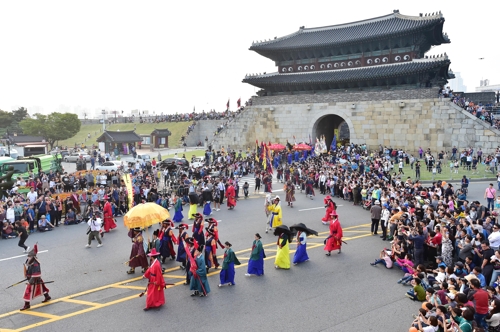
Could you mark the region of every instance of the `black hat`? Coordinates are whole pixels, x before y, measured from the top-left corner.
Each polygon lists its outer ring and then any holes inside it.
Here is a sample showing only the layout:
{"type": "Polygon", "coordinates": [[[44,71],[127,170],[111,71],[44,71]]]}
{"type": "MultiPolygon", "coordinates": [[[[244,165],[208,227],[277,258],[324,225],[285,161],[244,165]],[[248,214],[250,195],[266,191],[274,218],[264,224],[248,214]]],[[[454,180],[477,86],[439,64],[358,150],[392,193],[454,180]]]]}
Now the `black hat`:
{"type": "Polygon", "coordinates": [[[140,227],[136,227],[134,228],[133,229],[133,230],[138,232],[142,232],[142,228],[140,227]]]}
{"type": "Polygon", "coordinates": [[[188,244],[193,245],[194,243],[194,241],[192,237],[188,237],[190,238],[186,238],[185,242],[188,244]]]}

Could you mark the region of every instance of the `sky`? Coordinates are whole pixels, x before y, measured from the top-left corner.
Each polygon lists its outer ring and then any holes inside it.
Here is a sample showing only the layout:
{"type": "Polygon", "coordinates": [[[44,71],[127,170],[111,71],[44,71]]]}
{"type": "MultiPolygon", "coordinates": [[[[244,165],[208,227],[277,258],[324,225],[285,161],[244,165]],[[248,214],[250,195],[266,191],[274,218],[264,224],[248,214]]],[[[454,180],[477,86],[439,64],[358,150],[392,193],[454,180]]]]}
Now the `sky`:
{"type": "Polygon", "coordinates": [[[308,28],[346,23],[386,15],[397,9],[404,15],[417,16],[421,13],[442,12],[446,20],[444,30],[451,40],[451,44],[436,46],[427,55],[447,53],[451,61],[451,70],[460,72],[468,91],[473,91],[482,79],[489,79],[491,84],[500,84],[500,66],[494,64],[499,59],[498,18],[500,2],[491,0],[477,2],[451,3],[422,0],[418,1],[374,1],[361,0],[354,2],[277,0],[271,1],[254,0],[250,2],[232,1],[156,1],[101,0],[73,1],[40,0],[13,1],[1,0],[0,8],[0,110],[8,111],[24,106],[31,113],[70,112],[91,118],[100,116],[102,109],[128,114],[133,110],[147,111],[151,114],[181,113],[214,109],[223,112],[229,98],[232,110],[236,108],[237,99],[244,101],[255,95],[256,88],[241,81],[247,73],[276,72],[274,62],[248,49],[254,41],[283,36],[295,32],[302,26],[308,28]]]}

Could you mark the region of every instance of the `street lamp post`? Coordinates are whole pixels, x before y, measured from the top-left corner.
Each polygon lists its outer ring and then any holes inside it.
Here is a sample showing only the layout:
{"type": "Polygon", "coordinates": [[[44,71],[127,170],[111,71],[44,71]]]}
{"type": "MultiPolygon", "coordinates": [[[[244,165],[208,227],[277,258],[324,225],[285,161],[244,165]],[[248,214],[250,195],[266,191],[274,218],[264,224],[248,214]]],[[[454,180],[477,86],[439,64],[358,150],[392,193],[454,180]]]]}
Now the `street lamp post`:
{"type": "Polygon", "coordinates": [[[104,110],[102,110],[102,114],[103,126],[103,134],[105,130],[105,117],[106,111],[104,110]]]}

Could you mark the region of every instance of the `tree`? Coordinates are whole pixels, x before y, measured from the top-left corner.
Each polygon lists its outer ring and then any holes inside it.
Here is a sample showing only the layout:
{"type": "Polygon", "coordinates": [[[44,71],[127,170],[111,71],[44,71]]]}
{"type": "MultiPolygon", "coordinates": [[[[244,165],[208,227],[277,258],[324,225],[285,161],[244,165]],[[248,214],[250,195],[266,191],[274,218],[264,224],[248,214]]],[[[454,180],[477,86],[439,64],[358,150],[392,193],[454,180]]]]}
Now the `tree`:
{"type": "Polygon", "coordinates": [[[45,115],[37,113],[31,118],[27,118],[21,121],[20,124],[24,134],[42,136],[52,149],[57,141],[68,139],[76,135],[80,131],[81,123],[76,114],[54,112],[48,115],[45,115]]]}
{"type": "Polygon", "coordinates": [[[16,110],[13,110],[12,113],[13,121],[15,121],[18,123],[19,123],[26,118],[29,118],[28,110],[26,108],[22,107],[21,107],[16,110]]]}
{"type": "Polygon", "coordinates": [[[6,128],[12,123],[13,117],[12,119],[12,114],[9,112],[5,112],[7,111],[0,110],[0,127],[2,128],[6,128]]]}

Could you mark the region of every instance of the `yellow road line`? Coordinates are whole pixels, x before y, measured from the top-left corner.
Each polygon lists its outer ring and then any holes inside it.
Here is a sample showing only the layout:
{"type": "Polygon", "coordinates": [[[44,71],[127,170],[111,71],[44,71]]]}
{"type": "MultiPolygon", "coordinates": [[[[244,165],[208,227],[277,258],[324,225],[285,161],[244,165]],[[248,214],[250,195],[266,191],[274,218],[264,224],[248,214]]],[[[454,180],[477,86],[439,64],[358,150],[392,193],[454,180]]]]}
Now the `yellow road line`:
{"type": "Polygon", "coordinates": [[[51,314],[34,311],[28,310],[24,310],[26,311],[18,311],[18,313],[22,314],[35,316],[49,319],[56,320],[61,318],[62,316],[53,315],[51,314]]]}
{"type": "Polygon", "coordinates": [[[111,286],[111,288],[117,288],[126,289],[143,290],[145,289],[145,287],[129,285],[113,285],[115,286],[111,286]]]}
{"type": "Polygon", "coordinates": [[[75,299],[70,298],[72,299],[66,299],[62,300],[62,302],[66,302],[78,304],[90,306],[94,306],[101,307],[102,305],[102,304],[94,302],[87,301],[75,299]]]}
{"type": "MultiPolygon", "coordinates": [[[[144,288],[139,286],[125,285],[125,284],[141,280],[142,276],[84,291],[45,303],[33,306],[32,309],[35,309],[59,302],[70,302],[80,304],[89,305],[90,307],[85,309],[73,312],[65,315],[59,316],[38,312],[30,310],[21,312],[16,310],[0,315],[1,318],[20,313],[46,318],[47,320],[19,328],[12,331],[25,331],[40,326],[79,315],[98,309],[120,303],[137,298],[138,294],[101,304],[97,303],[74,299],[74,298],[110,288],[118,288],[143,290],[144,288]]],[[[356,236],[343,238],[345,241],[352,240],[364,237],[371,236],[371,234],[364,234],[356,236]]],[[[324,246],[324,244],[312,242],[307,249],[312,249],[324,246]]],[[[344,230],[369,226],[372,224],[364,224],[345,228],[344,230]]],[[[166,287],[169,288],[185,284],[183,280],[166,287]]],[[[179,266],[165,270],[165,272],[171,272],[180,270],[179,266]]],[[[164,274],[164,276],[174,278],[184,279],[186,277],[164,274]]],[[[207,274],[207,276],[212,276],[220,273],[220,269],[207,274]]],[[[235,268],[247,267],[248,263],[242,263],[241,265],[235,266],[235,268]]],[[[251,251],[251,248],[238,251],[235,253],[242,253],[251,251]]],[[[276,243],[269,243],[262,246],[265,247],[276,246],[276,243]]],[[[268,260],[276,258],[276,254],[272,256],[268,256],[263,260],[268,260]]],[[[327,234],[330,232],[322,232],[318,234],[327,234]]],[[[267,251],[276,251],[273,249],[267,249],[267,251]]],[[[291,255],[296,250],[290,250],[291,255]]]]}
{"type": "Polygon", "coordinates": [[[164,275],[166,274],[162,275],[166,278],[172,278],[185,279],[185,276],[174,275],[168,274],[170,275],[164,275]]]}

